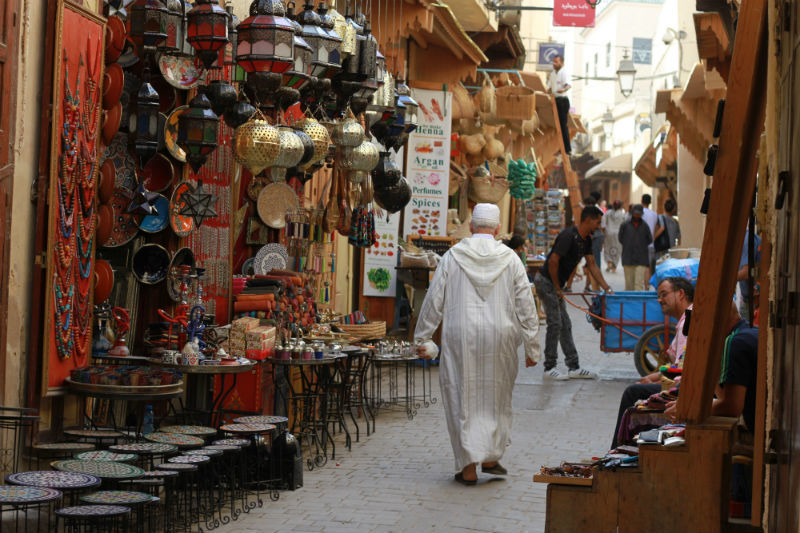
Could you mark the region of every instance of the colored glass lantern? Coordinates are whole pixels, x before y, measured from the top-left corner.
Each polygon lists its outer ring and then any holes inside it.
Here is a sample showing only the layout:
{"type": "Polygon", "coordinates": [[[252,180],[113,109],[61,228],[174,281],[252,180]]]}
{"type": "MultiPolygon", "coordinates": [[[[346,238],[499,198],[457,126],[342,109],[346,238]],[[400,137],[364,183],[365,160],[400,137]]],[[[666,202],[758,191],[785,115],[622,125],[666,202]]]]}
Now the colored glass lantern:
{"type": "Polygon", "coordinates": [[[259,72],[283,73],[291,68],[294,62],[294,28],[289,20],[284,16],[285,12],[282,3],[269,0],[254,0],[250,7],[250,16],[239,25],[238,45],[236,59],[238,64],[248,73],[259,72]]]}
{"type": "Polygon", "coordinates": [[[319,78],[327,78],[329,72],[336,72],[341,69],[341,39],[335,32],[331,33],[321,26],[322,19],[314,10],[312,0],[307,0],[303,12],[298,15],[298,22],[302,27],[302,37],[312,49],[311,68],[310,75],[319,78]]]}
{"type": "Polygon", "coordinates": [[[167,38],[167,29],[169,12],[163,3],[158,0],[137,0],[129,7],[130,13],[128,24],[128,33],[131,39],[140,51],[140,55],[151,52],[164,43],[167,38]]]}
{"type": "Polygon", "coordinates": [[[412,98],[410,88],[402,81],[397,84],[397,98],[402,110],[403,121],[405,125],[405,129],[404,133],[408,134],[414,131],[418,124],[418,116],[419,104],[412,98]]]}
{"type": "MultiPolygon", "coordinates": [[[[136,153],[140,159],[140,166],[144,166],[158,151],[159,131],[159,94],[148,81],[144,81],[137,94],[135,110],[130,114],[129,119],[130,140],[136,153]]],[[[145,75],[147,80],[150,75],[145,75]]]]}
{"type": "Polygon", "coordinates": [[[225,45],[224,62],[227,65],[235,65],[236,61],[238,45],[238,28],[240,21],[233,12],[233,6],[229,4],[225,9],[229,16],[228,25],[228,37],[229,41],[227,45],[225,45]]]}
{"type": "Polygon", "coordinates": [[[372,33],[369,21],[366,21],[363,32],[364,39],[361,43],[359,65],[359,73],[367,79],[377,79],[378,45],[376,38],[372,33]]]}
{"type": "Polygon", "coordinates": [[[208,155],[217,148],[217,137],[219,126],[219,117],[212,111],[210,102],[204,93],[199,92],[190,103],[189,108],[179,116],[178,144],[186,153],[187,161],[196,174],[204,164],[208,155]]]}
{"type": "Polygon", "coordinates": [[[294,6],[294,2],[289,2],[286,12],[287,17],[294,28],[294,65],[287,71],[283,75],[282,85],[293,89],[300,90],[308,84],[310,79],[312,66],[311,62],[313,53],[311,46],[302,38],[302,27],[295,19],[294,6]]]}
{"type": "Polygon", "coordinates": [[[187,13],[187,40],[195,50],[206,68],[211,68],[218,59],[220,50],[228,41],[228,13],[218,5],[217,0],[197,0],[195,6],[187,13]]]}
{"type": "Polygon", "coordinates": [[[161,47],[159,47],[162,51],[170,53],[180,51],[184,40],[184,23],[183,2],[180,0],[166,0],[165,5],[167,10],[166,21],[166,38],[161,47]]]}

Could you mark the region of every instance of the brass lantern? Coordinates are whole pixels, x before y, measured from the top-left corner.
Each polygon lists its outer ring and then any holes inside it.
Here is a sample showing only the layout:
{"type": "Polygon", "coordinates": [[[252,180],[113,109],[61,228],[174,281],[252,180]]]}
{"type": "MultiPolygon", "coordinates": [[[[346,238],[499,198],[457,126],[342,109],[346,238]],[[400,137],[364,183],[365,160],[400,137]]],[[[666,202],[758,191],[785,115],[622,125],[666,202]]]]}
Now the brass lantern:
{"type": "Polygon", "coordinates": [[[366,78],[360,74],[359,67],[361,51],[364,41],[364,28],[355,21],[349,5],[348,6],[346,16],[347,31],[348,39],[352,35],[355,42],[354,51],[352,55],[343,59],[341,78],[350,81],[362,81],[366,78]]]}
{"type": "Polygon", "coordinates": [[[134,146],[134,150],[140,159],[140,166],[143,167],[156,153],[158,149],[159,133],[159,94],[148,81],[150,75],[146,75],[146,80],[142,84],[137,94],[135,111],[130,114],[129,119],[130,140],[134,146]]]}
{"type": "MultiPolygon", "coordinates": [[[[235,160],[244,166],[255,176],[275,162],[280,153],[280,135],[277,129],[262,118],[254,117],[235,129],[234,134],[233,153],[235,160]]],[[[257,111],[255,115],[261,115],[257,111]]]]}
{"type": "Polygon", "coordinates": [[[139,50],[140,55],[149,52],[154,52],[167,38],[167,29],[169,12],[163,3],[158,0],[136,0],[130,7],[130,16],[128,22],[128,34],[139,50]]]}
{"type": "Polygon", "coordinates": [[[315,164],[323,161],[327,155],[330,142],[330,137],[327,128],[321,124],[314,118],[306,118],[298,123],[297,127],[309,136],[313,142],[314,146],[314,151],[313,155],[309,161],[305,163],[304,168],[312,167],[315,164]]]}
{"type": "Polygon", "coordinates": [[[345,17],[332,6],[327,12],[327,16],[330,17],[333,22],[333,30],[342,38],[341,57],[343,63],[345,58],[355,53],[356,42],[355,39],[355,34],[348,33],[348,26],[345,17]]]}
{"type": "Polygon", "coordinates": [[[297,166],[304,155],[305,150],[303,142],[293,129],[287,126],[279,126],[280,142],[280,152],[274,163],[269,167],[268,173],[272,181],[285,181],[287,169],[297,166]]]}
{"type": "Polygon", "coordinates": [[[293,42],[294,30],[290,20],[286,18],[282,3],[270,0],[254,0],[250,6],[250,16],[239,24],[238,35],[237,63],[248,73],[282,73],[290,69],[294,62],[293,42]]]}
{"type": "Polygon", "coordinates": [[[371,32],[371,26],[368,20],[363,29],[364,40],[361,45],[359,64],[359,73],[367,79],[377,79],[378,44],[376,38],[371,32]]]}
{"type": "Polygon", "coordinates": [[[334,73],[341,69],[341,39],[332,29],[329,31],[322,27],[322,21],[319,15],[315,13],[312,0],[307,0],[303,12],[298,15],[298,21],[303,29],[302,36],[312,49],[312,66],[311,75],[318,78],[329,78],[334,73]]]}
{"type": "Polygon", "coordinates": [[[166,0],[165,5],[168,12],[166,16],[166,38],[162,45],[159,49],[168,53],[180,52],[184,38],[184,23],[183,2],[180,0],[166,0]]]}
{"type": "Polygon", "coordinates": [[[186,153],[187,161],[196,174],[204,164],[208,155],[216,149],[218,144],[217,137],[219,126],[219,117],[212,111],[210,101],[201,91],[190,102],[189,108],[180,115],[179,120],[178,139],[177,143],[186,153]]]}
{"type": "Polygon", "coordinates": [[[220,50],[228,41],[228,13],[218,5],[217,0],[196,0],[196,4],[187,15],[187,40],[195,49],[198,55],[207,69],[211,68],[218,59],[220,50]]]}
{"type": "Polygon", "coordinates": [[[294,7],[294,2],[289,2],[286,13],[294,29],[294,66],[283,74],[282,86],[300,90],[308,84],[311,74],[311,63],[313,52],[312,47],[302,38],[302,26],[295,20],[294,7]]]}

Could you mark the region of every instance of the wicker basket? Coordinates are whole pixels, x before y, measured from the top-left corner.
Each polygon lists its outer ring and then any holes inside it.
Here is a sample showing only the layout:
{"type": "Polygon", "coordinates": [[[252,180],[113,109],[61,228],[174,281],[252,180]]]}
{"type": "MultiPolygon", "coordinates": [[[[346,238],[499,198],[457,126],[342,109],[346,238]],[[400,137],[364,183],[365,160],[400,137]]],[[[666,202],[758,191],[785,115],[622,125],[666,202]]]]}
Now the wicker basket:
{"type": "Polygon", "coordinates": [[[468,178],[465,170],[458,164],[451,161],[450,168],[449,184],[448,195],[452,196],[454,194],[459,190],[461,186],[468,178]]]}
{"type": "Polygon", "coordinates": [[[491,203],[496,204],[500,202],[509,189],[509,185],[508,181],[504,179],[500,179],[476,177],[470,177],[469,190],[469,199],[477,203],[491,203]]]}
{"type": "Polygon", "coordinates": [[[383,338],[386,334],[386,321],[377,321],[363,324],[337,324],[337,327],[346,333],[361,340],[369,340],[383,338]]]}

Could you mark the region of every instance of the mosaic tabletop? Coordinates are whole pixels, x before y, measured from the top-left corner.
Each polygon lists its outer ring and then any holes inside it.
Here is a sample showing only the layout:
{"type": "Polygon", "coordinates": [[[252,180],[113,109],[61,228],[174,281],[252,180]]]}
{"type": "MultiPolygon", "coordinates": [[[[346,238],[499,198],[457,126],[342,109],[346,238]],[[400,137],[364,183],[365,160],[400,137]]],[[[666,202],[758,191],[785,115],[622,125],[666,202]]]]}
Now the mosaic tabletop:
{"type": "Polygon", "coordinates": [[[155,466],[156,470],[168,470],[189,471],[193,471],[199,468],[197,464],[183,463],[163,463],[155,466]]]}
{"type": "Polygon", "coordinates": [[[288,418],[283,416],[271,415],[255,415],[251,416],[247,416],[239,417],[233,420],[236,424],[280,424],[288,422],[288,418]]]}
{"type": "Polygon", "coordinates": [[[276,429],[276,426],[271,424],[227,424],[220,427],[221,431],[232,433],[241,433],[250,434],[265,433],[276,429]]]}
{"type": "Polygon", "coordinates": [[[177,446],[173,444],[162,443],[158,442],[145,442],[139,443],[122,444],[109,446],[110,451],[121,453],[126,453],[128,452],[140,455],[152,455],[172,453],[178,450],[177,446]]]}
{"type": "Polygon", "coordinates": [[[62,442],[58,443],[40,443],[33,446],[35,450],[48,451],[52,451],[75,452],[90,451],[95,449],[95,445],[91,443],[73,442],[62,442]]]}
{"type": "Polygon", "coordinates": [[[92,461],[71,459],[73,460],[54,461],[51,466],[57,470],[69,472],[76,472],[93,475],[100,478],[121,479],[129,479],[141,477],[144,473],[144,470],[138,467],[121,462],[111,461],[92,461]]]}
{"type": "Polygon", "coordinates": [[[144,477],[147,478],[155,478],[173,476],[179,475],[176,471],[164,470],[153,470],[145,472],[144,477]]]}
{"type": "Polygon", "coordinates": [[[182,455],[180,456],[176,456],[168,459],[168,463],[174,464],[179,463],[199,464],[206,463],[210,461],[210,457],[207,455],[182,455]]]}
{"type": "Polygon", "coordinates": [[[107,451],[98,450],[96,451],[89,451],[76,454],[75,459],[81,460],[104,461],[114,461],[125,462],[135,460],[138,455],[131,453],[118,453],[107,451]]]}
{"type": "Polygon", "coordinates": [[[69,436],[85,438],[104,439],[117,438],[124,437],[121,432],[113,430],[76,430],[64,430],[64,434],[69,436]]]}
{"type": "Polygon", "coordinates": [[[144,435],[145,439],[152,442],[172,444],[180,447],[201,446],[205,444],[205,441],[201,438],[179,433],[173,433],[158,432],[144,435]]]}
{"type": "Polygon", "coordinates": [[[195,450],[198,452],[209,451],[218,451],[222,452],[233,451],[240,451],[241,447],[237,445],[231,445],[215,444],[213,445],[206,446],[199,450],[195,450]]]}
{"type": "Polygon", "coordinates": [[[217,430],[211,427],[192,425],[174,425],[170,426],[163,426],[159,428],[159,432],[170,433],[174,433],[197,436],[211,436],[217,434],[217,430]]]}
{"type": "Polygon", "coordinates": [[[0,485],[0,505],[7,504],[30,504],[47,502],[61,498],[62,494],[59,490],[43,487],[4,485],[0,485]]]}
{"type": "Polygon", "coordinates": [[[83,505],[79,506],[68,507],[56,510],[57,515],[68,517],[112,517],[127,514],[131,512],[130,508],[117,505],[83,505]]]}
{"type": "Polygon", "coordinates": [[[224,439],[216,440],[211,443],[215,445],[238,446],[236,447],[248,446],[251,442],[250,440],[244,439],[228,438],[230,439],[224,439]]]}
{"type": "Polygon", "coordinates": [[[11,474],[6,476],[6,480],[9,484],[60,489],[77,489],[98,486],[102,480],[98,477],[84,473],[74,472],[46,470],[48,471],[30,471],[11,474]]]}
{"type": "Polygon", "coordinates": [[[105,490],[82,496],[79,498],[83,502],[94,504],[121,504],[125,505],[130,504],[150,503],[152,500],[152,495],[142,492],[114,490],[105,490]]]}
{"type": "Polygon", "coordinates": [[[221,455],[223,451],[219,450],[211,449],[205,447],[203,448],[194,450],[190,450],[183,452],[183,455],[201,455],[212,456],[221,455]]]}

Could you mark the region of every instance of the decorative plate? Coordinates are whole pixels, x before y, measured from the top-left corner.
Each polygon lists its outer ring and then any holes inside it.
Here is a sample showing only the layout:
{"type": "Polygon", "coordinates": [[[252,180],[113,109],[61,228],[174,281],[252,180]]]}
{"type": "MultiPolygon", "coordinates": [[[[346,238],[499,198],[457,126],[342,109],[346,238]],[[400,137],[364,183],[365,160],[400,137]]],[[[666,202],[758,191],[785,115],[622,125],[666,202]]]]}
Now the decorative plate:
{"type": "Polygon", "coordinates": [[[227,424],[220,427],[221,430],[225,432],[236,433],[265,433],[276,429],[276,426],[271,424],[227,424]]]}
{"type": "Polygon", "coordinates": [[[181,181],[175,188],[170,203],[170,224],[173,231],[178,237],[186,237],[194,230],[194,220],[192,217],[181,215],[180,211],[187,205],[184,196],[193,193],[193,188],[192,184],[186,181],[181,181]]]}
{"type": "Polygon", "coordinates": [[[105,42],[106,42],[105,53],[106,54],[105,61],[108,64],[115,62],[120,56],[125,46],[127,35],[125,24],[122,19],[116,16],[109,16],[107,20],[105,42]]]}
{"type": "Polygon", "coordinates": [[[160,470],[173,471],[194,471],[199,468],[197,464],[183,463],[163,463],[155,466],[156,469],[160,470]]]}
{"type": "Polygon", "coordinates": [[[205,441],[200,438],[178,433],[169,433],[158,432],[144,435],[144,438],[149,441],[154,442],[172,444],[179,447],[200,446],[204,445],[205,441]]]}
{"type": "Polygon", "coordinates": [[[109,109],[104,112],[104,115],[101,133],[103,144],[110,145],[113,141],[120,128],[122,116],[122,106],[121,102],[117,101],[109,109]]]}
{"type": "Polygon", "coordinates": [[[138,175],[140,182],[144,184],[147,190],[153,192],[163,192],[171,186],[174,178],[174,168],[169,158],[162,154],[157,154],[151,157],[144,167],[138,170],[138,175]]]}
{"type": "Polygon", "coordinates": [[[91,461],[77,460],[72,460],[54,461],[51,466],[57,470],[68,472],[76,472],[96,476],[100,478],[123,479],[127,479],[140,477],[145,472],[141,468],[124,463],[113,461],[91,461]]]}
{"type": "Polygon", "coordinates": [[[222,455],[223,451],[211,448],[203,447],[205,448],[194,450],[190,450],[183,452],[183,455],[192,456],[210,456],[208,457],[222,455]]]}
{"type": "Polygon", "coordinates": [[[152,471],[145,472],[144,477],[149,478],[160,477],[177,476],[179,472],[167,470],[154,470],[152,471]]]}
{"type": "Polygon", "coordinates": [[[175,425],[171,426],[164,426],[159,428],[159,432],[172,433],[177,433],[196,436],[207,436],[214,435],[218,432],[215,428],[195,425],[175,425]]]}
{"type": "Polygon", "coordinates": [[[91,429],[87,430],[77,429],[64,430],[64,434],[69,436],[83,438],[105,439],[118,438],[123,437],[123,435],[120,431],[105,429],[91,429]]]}
{"type": "Polygon", "coordinates": [[[180,455],[168,459],[168,463],[175,464],[199,464],[206,463],[210,461],[210,457],[207,455],[180,455]]]}
{"type": "Polygon", "coordinates": [[[78,453],[74,456],[76,460],[97,461],[112,461],[125,462],[133,460],[137,458],[137,455],[132,453],[117,453],[100,450],[95,451],[90,451],[78,453]]]}
{"type": "Polygon", "coordinates": [[[296,193],[291,187],[284,183],[271,183],[262,189],[259,195],[257,205],[257,211],[259,216],[265,224],[276,229],[282,229],[285,225],[285,219],[286,213],[291,209],[296,209],[299,205],[299,201],[296,193]]]}
{"type": "Polygon", "coordinates": [[[114,228],[115,216],[113,207],[108,203],[103,203],[98,206],[97,210],[96,233],[96,242],[98,246],[105,246],[111,237],[114,228]]]}
{"type": "Polygon", "coordinates": [[[254,265],[254,270],[257,275],[266,275],[273,269],[285,269],[288,264],[288,254],[286,249],[283,245],[276,243],[269,243],[262,247],[258,252],[255,258],[254,265]]]}
{"type": "Polygon", "coordinates": [[[184,163],[186,162],[186,154],[184,150],[177,145],[179,121],[179,118],[182,113],[188,109],[188,106],[180,106],[171,112],[168,117],[164,132],[165,144],[170,155],[178,161],[184,163]]]}
{"type": "Polygon", "coordinates": [[[119,101],[124,88],[124,72],[119,64],[113,63],[106,67],[104,76],[103,99],[103,109],[110,109],[113,105],[119,101]]]}
{"type": "Polygon", "coordinates": [[[144,216],[139,224],[139,229],[146,233],[152,234],[160,232],[169,225],[170,213],[170,204],[168,199],[164,196],[159,194],[154,204],[158,214],[154,215],[148,215],[144,216]]]}
{"type": "Polygon", "coordinates": [[[36,444],[32,447],[37,450],[72,452],[79,451],[90,451],[95,449],[95,445],[90,443],[70,442],[62,442],[58,443],[44,443],[36,444]]]}
{"type": "Polygon", "coordinates": [[[255,415],[251,416],[245,416],[234,419],[234,422],[238,424],[280,424],[288,422],[288,418],[286,417],[274,415],[255,415]]]}
{"type": "Polygon", "coordinates": [[[114,505],[82,505],[63,508],[56,510],[56,515],[62,516],[112,517],[131,513],[130,508],[124,506],[114,505]]]}
{"type": "Polygon", "coordinates": [[[128,68],[134,65],[139,62],[139,58],[136,52],[136,47],[130,39],[126,39],[126,42],[122,53],[116,61],[124,68],[128,68]]]}
{"type": "Polygon", "coordinates": [[[114,223],[111,235],[106,242],[101,245],[107,248],[113,248],[122,246],[128,243],[137,235],[139,230],[137,222],[141,215],[129,214],[126,211],[131,201],[133,192],[126,188],[117,186],[115,189],[110,204],[114,213],[114,223]]]}
{"type": "Polygon", "coordinates": [[[149,285],[154,285],[159,283],[166,279],[171,258],[168,251],[162,246],[154,243],[148,243],[140,247],[133,255],[131,269],[135,278],[141,283],[149,285]]]}
{"type": "Polygon", "coordinates": [[[252,257],[245,260],[242,266],[241,273],[246,276],[250,276],[255,275],[255,258],[252,257]]]}
{"type": "Polygon", "coordinates": [[[106,148],[104,154],[105,159],[111,159],[114,165],[116,177],[115,186],[134,190],[138,184],[136,169],[137,167],[136,162],[132,155],[128,152],[128,135],[123,133],[117,133],[110,144],[106,148]]]}
{"type": "Polygon", "coordinates": [[[116,184],[116,172],[113,159],[105,159],[100,169],[97,194],[98,198],[98,203],[106,203],[110,201],[116,184]]]}
{"type": "Polygon", "coordinates": [[[59,471],[47,470],[49,471],[30,471],[11,474],[6,476],[6,480],[9,484],[62,489],[73,489],[94,487],[100,485],[101,479],[93,475],[89,475],[84,473],[59,471]]]}
{"type": "Polygon", "coordinates": [[[153,454],[164,454],[178,451],[177,446],[171,444],[152,442],[144,442],[142,443],[136,443],[115,445],[109,446],[109,450],[120,453],[129,452],[142,455],[153,454]]]}
{"type": "Polygon", "coordinates": [[[0,505],[9,504],[20,504],[41,503],[50,501],[61,498],[62,494],[60,491],[50,488],[24,486],[0,485],[0,505]]]}
{"type": "Polygon", "coordinates": [[[152,501],[152,496],[146,493],[133,491],[109,490],[105,490],[82,496],[79,498],[83,502],[95,504],[131,504],[148,503],[152,501]]]}
{"type": "Polygon", "coordinates": [[[251,444],[251,440],[244,439],[228,438],[230,439],[222,439],[213,441],[213,445],[220,445],[241,447],[244,446],[248,446],[251,444]]]}
{"type": "Polygon", "coordinates": [[[196,61],[194,57],[181,56],[177,56],[166,54],[157,54],[157,62],[160,70],[165,80],[175,88],[187,90],[195,87],[205,80],[206,72],[196,61]]]}

